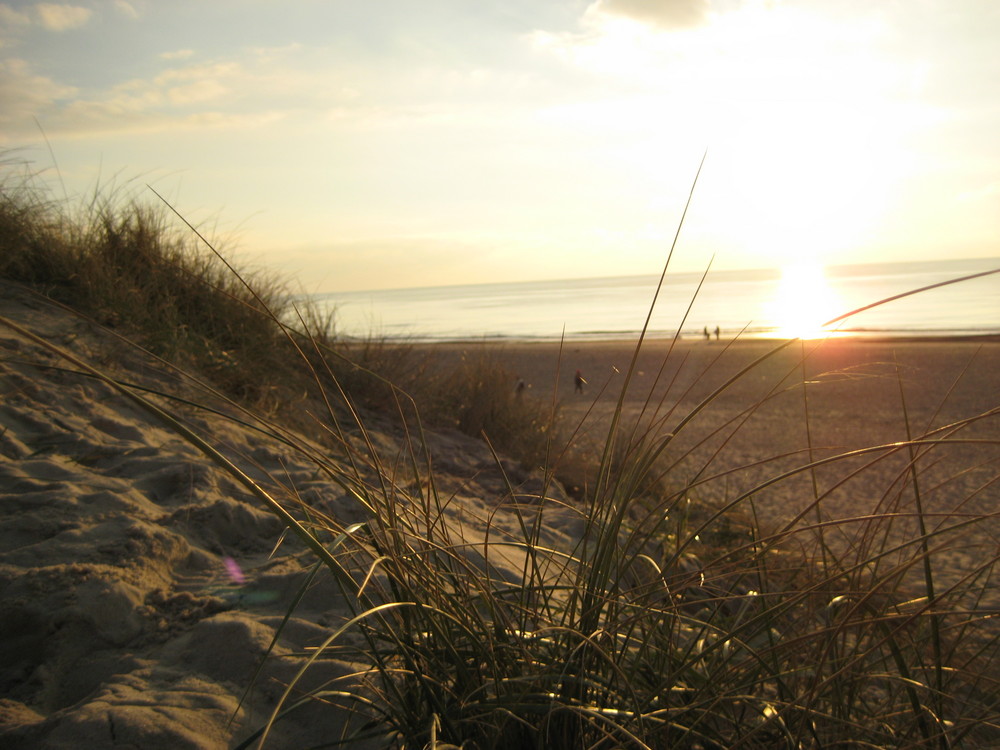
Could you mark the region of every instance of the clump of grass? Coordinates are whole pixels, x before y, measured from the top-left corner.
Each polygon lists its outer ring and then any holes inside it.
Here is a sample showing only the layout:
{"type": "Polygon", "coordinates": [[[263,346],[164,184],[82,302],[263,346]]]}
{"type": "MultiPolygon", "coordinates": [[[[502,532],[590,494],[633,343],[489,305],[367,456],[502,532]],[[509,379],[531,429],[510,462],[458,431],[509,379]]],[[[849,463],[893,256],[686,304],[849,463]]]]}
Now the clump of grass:
{"type": "Polygon", "coordinates": [[[98,195],[77,211],[49,199],[30,181],[7,178],[0,187],[0,235],[5,247],[0,262],[0,277],[27,283],[106,325],[138,338],[152,352],[206,373],[225,391],[258,405],[281,378],[272,376],[285,349],[282,334],[269,313],[287,317],[290,312],[288,289],[278,280],[261,274],[248,275],[246,284],[213,255],[200,251],[189,235],[170,229],[165,212],[131,199],[118,200],[113,190],[106,198],[98,195]]]}
{"type": "Polygon", "coordinates": [[[114,190],[99,192],[78,208],[53,200],[23,164],[8,158],[0,184],[0,277],[29,284],[43,293],[135,339],[152,352],[176,364],[207,376],[220,391],[266,413],[292,401],[310,398],[323,401],[315,386],[333,390],[332,377],[350,394],[354,406],[398,416],[400,391],[407,393],[406,401],[420,404],[422,417],[437,426],[456,428],[477,438],[487,432],[495,444],[529,464],[540,464],[546,424],[536,418],[538,412],[515,400],[513,388],[491,362],[468,363],[457,371],[422,351],[376,338],[360,340],[337,337],[335,313],[323,312],[276,275],[235,269],[218,252],[178,222],[164,203],[143,202],[114,190]],[[301,356],[308,356],[309,368],[301,368],[301,356]]]}
{"type": "MultiPolygon", "coordinates": [[[[349,462],[300,448],[332,480],[351,490],[365,514],[364,522],[348,526],[298,503],[293,487],[264,488],[153,404],[133,394],[151,413],[189,439],[278,515],[338,581],[351,611],[303,667],[330,656],[364,665],[362,671],[298,696],[294,681],[271,720],[238,747],[264,746],[273,721],[294,721],[296,707],[315,700],[358,718],[344,742],[371,740],[399,748],[711,748],[948,747],[996,745],[1000,739],[1000,689],[995,674],[998,645],[995,569],[1000,556],[990,547],[959,577],[942,578],[948,558],[974,530],[994,540],[993,515],[970,510],[964,498],[929,512],[928,497],[946,494],[969,466],[930,480],[942,454],[961,448],[967,431],[998,416],[996,409],[941,428],[912,426],[896,443],[818,457],[805,445],[793,467],[784,460],[753,486],[732,494],[726,482],[740,467],[715,472],[710,463],[682,475],[672,450],[734,381],[751,375],[762,360],[751,363],[689,413],[648,420],[635,429],[624,424],[622,400],[612,419],[587,502],[573,506],[542,496],[525,501],[512,485],[493,501],[477,535],[451,520],[450,498],[438,493],[418,411],[402,390],[380,381],[406,427],[403,456],[382,454],[341,375],[312,356],[326,345],[317,338],[302,353],[303,366],[329,387],[329,429],[351,447],[349,462]],[[759,499],[804,477],[813,490],[800,512],[775,529],[756,521],[759,499]],[[845,518],[829,514],[826,500],[861,485],[874,500],[871,513],[845,518]],[[548,526],[573,515],[582,530],[577,542],[560,548],[548,526]],[[727,543],[709,547],[703,540],[724,527],[727,543]],[[838,465],[844,470],[824,486],[818,476],[838,465]],[[874,483],[888,464],[889,483],[874,483]],[[691,498],[708,511],[690,514],[691,498]],[[502,511],[514,524],[496,523],[502,511]]],[[[472,363],[470,373],[458,374],[456,405],[499,390],[487,377],[493,368],[472,363]]],[[[484,428],[489,400],[455,416],[470,430],[484,428]]],[[[1000,441],[990,436],[979,443],[995,450],[1000,441]]]]}

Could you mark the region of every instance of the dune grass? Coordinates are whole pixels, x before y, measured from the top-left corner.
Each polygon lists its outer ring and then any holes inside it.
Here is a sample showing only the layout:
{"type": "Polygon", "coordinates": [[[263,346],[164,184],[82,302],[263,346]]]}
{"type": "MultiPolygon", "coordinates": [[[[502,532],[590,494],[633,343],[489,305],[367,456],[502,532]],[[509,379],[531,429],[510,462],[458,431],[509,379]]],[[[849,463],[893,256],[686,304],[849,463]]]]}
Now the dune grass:
{"type": "Polygon", "coordinates": [[[254,294],[216,258],[199,250],[189,237],[169,228],[166,213],[118,194],[113,188],[107,195],[96,194],[78,207],[52,200],[28,178],[17,179],[9,174],[0,188],[0,235],[4,243],[0,273],[4,278],[24,282],[102,323],[139,339],[152,352],[206,372],[222,389],[258,404],[280,379],[268,376],[280,362],[280,333],[264,309],[279,315],[289,314],[289,291],[274,278],[248,275],[254,294]]]}
{"type": "MultiPolygon", "coordinates": [[[[923,468],[961,442],[964,429],[993,413],[850,454],[804,459],[793,469],[776,473],[696,523],[687,510],[692,495],[708,497],[722,476],[699,476],[669,491],[659,475],[671,440],[698,421],[692,412],[671,432],[612,427],[590,501],[578,510],[585,529],[577,546],[553,549],[541,541],[548,516],[565,509],[553,503],[522,504],[499,497],[520,522],[519,535],[497,534],[471,562],[469,543],[443,522],[445,501],[428,485],[406,481],[373,450],[367,456],[370,467],[394,483],[363,495],[372,520],[353,533],[328,523],[312,529],[326,538],[346,533],[354,545],[341,572],[347,598],[358,604],[352,625],[364,638],[342,643],[339,631],[311,658],[337,657],[372,665],[350,685],[330,685],[313,696],[365,717],[356,739],[368,732],[400,747],[932,747],[987,746],[997,741],[996,626],[995,548],[989,548],[958,580],[938,581],[938,571],[970,531],[995,521],[989,514],[963,513],[961,501],[946,512],[927,512],[921,499],[941,487],[925,487],[923,468]],[[872,514],[845,519],[826,516],[822,502],[848,479],[814,490],[813,500],[781,529],[748,524],[727,545],[708,548],[700,541],[735,513],[753,519],[755,498],[780,484],[838,463],[847,464],[853,482],[881,463],[902,457],[897,480],[882,488],[872,514]],[[520,576],[513,583],[489,562],[512,557],[520,562],[520,576]],[[399,484],[427,489],[400,496],[399,484]]],[[[428,471],[417,435],[409,444],[414,477],[428,471]]]]}
{"type": "Polygon", "coordinates": [[[220,253],[206,248],[197,229],[180,222],[155,196],[143,202],[124,188],[99,190],[78,205],[52,199],[23,163],[11,158],[0,162],[0,278],[20,282],[118,332],[174,364],[206,376],[222,393],[266,414],[290,419],[296,410],[286,408],[309,399],[324,400],[315,390],[335,391],[332,379],[351,394],[353,407],[400,418],[400,391],[419,407],[423,419],[436,426],[453,428],[477,438],[486,429],[501,449],[529,465],[540,464],[547,425],[537,418],[538,411],[516,397],[514,377],[500,366],[491,351],[454,369],[409,344],[376,338],[358,339],[337,335],[336,312],[317,308],[288,281],[270,273],[233,267],[220,253]]]}
{"type": "MultiPolygon", "coordinates": [[[[145,398],[118,386],[194,444],[281,517],[339,583],[352,612],[304,662],[336,658],[361,665],[357,673],[301,695],[293,682],[271,720],[238,747],[264,746],[273,721],[295,721],[296,706],[317,700],[356,717],[349,734],[330,742],[406,748],[709,748],[982,747],[1000,744],[995,546],[977,550],[974,564],[957,577],[941,578],[949,557],[974,535],[995,540],[994,518],[967,505],[968,497],[936,504],[968,466],[933,474],[943,456],[972,442],[994,452],[1000,443],[975,431],[977,424],[998,419],[996,410],[943,427],[913,425],[900,398],[908,431],[894,443],[821,456],[805,444],[790,468],[784,459],[751,488],[733,495],[724,488],[735,467],[681,472],[674,445],[697,427],[730,382],[685,415],[648,400],[641,423],[627,424],[619,401],[584,503],[560,501],[555,490],[525,499],[512,484],[490,503],[514,523],[501,526],[494,515],[481,519],[491,534],[473,540],[448,520],[450,498],[438,492],[424,437],[424,407],[451,415],[444,422],[510,447],[532,440],[550,478],[566,458],[566,442],[554,440],[537,406],[516,399],[508,376],[487,359],[441,374],[427,361],[395,359],[383,341],[339,343],[327,328],[292,325],[280,288],[248,296],[241,282],[187,250],[171,249],[161,277],[145,278],[124,238],[150,248],[167,236],[161,217],[134,208],[104,216],[78,236],[23,202],[5,205],[0,235],[10,248],[0,274],[34,283],[117,326],[144,294],[176,311],[157,315],[186,340],[167,342],[213,374],[212,357],[228,356],[247,385],[228,388],[239,396],[276,387],[247,360],[263,345],[295,350],[298,371],[324,391],[326,430],[350,449],[349,458],[318,453],[296,438],[287,443],[314,461],[319,472],[353,492],[366,520],[350,526],[312,510],[288,487],[264,488],[145,398]],[[240,339],[249,322],[216,333],[211,313],[171,289],[175,273],[182,287],[199,275],[239,322],[245,308],[265,327],[240,339]],[[811,492],[798,515],[775,529],[756,521],[759,498],[802,479],[811,492]],[[389,455],[369,433],[366,403],[396,410],[403,450],[389,455]],[[846,518],[829,515],[824,500],[862,485],[874,500],[871,514],[846,518]],[[562,548],[550,541],[549,524],[568,515],[578,521],[579,540],[562,548]],[[120,291],[89,280],[92,263],[127,275],[120,291]],[[891,481],[874,483],[888,465],[891,481]],[[420,381],[440,384],[417,394],[420,381]]],[[[760,360],[733,377],[751,377],[760,360]]]]}

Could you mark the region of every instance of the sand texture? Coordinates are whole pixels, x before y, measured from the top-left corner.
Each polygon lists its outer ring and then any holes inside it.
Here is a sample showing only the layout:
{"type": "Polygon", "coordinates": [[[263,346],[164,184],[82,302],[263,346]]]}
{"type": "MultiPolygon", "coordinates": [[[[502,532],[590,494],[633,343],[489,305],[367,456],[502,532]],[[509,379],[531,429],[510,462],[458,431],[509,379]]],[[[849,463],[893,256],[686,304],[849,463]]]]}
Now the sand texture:
{"type": "MultiPolygon", "coordinates": [[[[239,713],[233,715],[281,620],[312,566],[297,541],[286,539],[272,556],[283,525],[242,487],[107,384],[70,370],[55,356],[0,325],[0,692],[0,746],[30,748],[216,749],[229,747],[263,724],[288,681],[302,665],[301,649],[321,643],[347,613],[337,587],[321,574],[298,607],[239,713]],[[237,581],[226,559],[239,565],[237,581]]],[[[345,522],[364,520],[363,510],[338,486],[318,478],[316,469],[275,440],[221,415],[215,416],[154,397],[185,417],[194,428],[276,494],[281,490],[268,474],[278,477],[319,509],[345,522]]],[[[190,395],[191,387],[144,356],[72,316],[9,285],[0,293],[0,314],[113,373],[116,378],[160,392],[190,395]]],[[[506,486],[486,445],[455,434],[432,436],[440,489],[454,498],[447,517],[470,540],[482,539],[485,500],[503,495],[506,486]]],[[[306,748],[339,735],[343,716],[319,706],[276,728],[267,747],[306,748]]],[[[305,687],[336,678],[358,667],[328,660],[310,670],[305,687]]],[[[530,493],[541,485],[509,462],[505,470],[530,493]]],[[[391,455],[397,438],[372,426],[371,436],[391,455]]],[[[556,524],[548,533],[552,544],[569,539],[556,524]]]]}
{"type": "MultiPolygon", "coordinates": [[[[302,661],[301,650],[322,641],[347,612],[336,585],[321,576],[298,607],[239,713],[235,709],[311,564],[300,543],[281,539],[283,526],[256,499],[184,441],[109,385],[79,372],[25,337],[0,327],[0,746],[32,748],[227,748],[260,726],[302,661]]],[[[901,439],[910,434],[952,435],[936,428],[994,412],[1000,404],[1000,343],[986,342],[844,342],[790,347],[749,372],[681,430],[665,452],[678,480],[692,485],[691,496],[719,503],[736,497],[781,471],[801,465],[811,442],[814,458],[901,439]]],[[[344,489],[321,478],[313,465],[272,437],[236,422],[222,405],[216,416],[155,395],[155,391],[190,397],[192,386],[127,345],[14,286],[0,289],[0,314],[111,373],[121,381],[140,384],[259,481],[279,492],[274,477],[344,524],[365,517],[344,489]]],[[[530,385],[523,397],[555,410],[564,423],[582,422],[582,438],[599,444],[629,363],[630,346],[620,343],[507,345],[501,351],[503,365],[530,385]],[[588,381],[584,394],[574,393],[572,375],[579,368],[588,381]]],[[[732,374],[773,347],[766,343],[684,342],[671,353],[647,408],[649,390],[663,364],[667,342],[652,342],[636,368],[634,386],[625,399],[626,424],[651,421],[667,433],[732,374]]],[[[846,518],[909,502],[905,484],[909,453],[888,449],[817,470],[759,490],[757,504],[762,521],[777,527],[789,522],[819,494],[826,518],[846,518]],[[854,465],[870,466],[860,479],[844,479],[854,465]]],[[[928,502],[944,521],[953,512],[993,513],[999,504],[1000,424],[994,414],[975,420],[961,433],[966,442],[931,447],[920,464],[928,502]]],[[[451,498],[447,518],[470,542],[483,538],[484,520],[507,489],[485,444],[453,433],[430,437],[440,491],[451,498]]],[[[268,748],[306,748],[338,734],[345,717],[317,705],[276,729],[268,748]]],[[[947,558],[955,576],[997,553],[996,529],[983,524],[947,558]]],[[[579,531],[579,518],[553,513],[546,544],[569,547],[579,531]]],[[[359,666],[328,659],[308,674],[307,686],[348,674],[359,666]]],[[[538,478],[507,461],[502,466],[525,493],[538,492],[538,478]]],[[[372,438],[390,455],[401,436],[373,423],[372,438]]],[[[448,345],[441,353],[457,357],[476,345],[448,345]]],[[[491,519],[498,528],[515,526],[502,511],[491,519]]],[[[892,533],[912,534],[904,518],[892,533]]],[[[516,578],[517,561],[512,559],[505,573],[516,578]]]]}

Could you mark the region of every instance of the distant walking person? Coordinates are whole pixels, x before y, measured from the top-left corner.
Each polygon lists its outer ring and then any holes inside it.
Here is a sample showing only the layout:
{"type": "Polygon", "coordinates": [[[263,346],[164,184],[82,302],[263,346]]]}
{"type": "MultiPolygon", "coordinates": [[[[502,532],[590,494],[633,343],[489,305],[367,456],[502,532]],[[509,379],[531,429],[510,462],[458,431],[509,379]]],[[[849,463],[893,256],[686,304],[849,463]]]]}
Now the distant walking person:
{"type": "Polygon", "coordinates": [[[720,328],[717,324],[714,330],[715,339],[718,341],[720,338],[720,328]]]}
{"type": "Polygon", "coordinates": [[[579,393],[583,393],[584,387],[586,381],[583,377],[581,371],[578,369],[575,374],[574,379],[575,392],[579,393]]]}
{"type": "Polygon", "coordinates": [[[710,341],[711,335],[706,325],[703,329],[703,334],[706,341],[710,341]]]}

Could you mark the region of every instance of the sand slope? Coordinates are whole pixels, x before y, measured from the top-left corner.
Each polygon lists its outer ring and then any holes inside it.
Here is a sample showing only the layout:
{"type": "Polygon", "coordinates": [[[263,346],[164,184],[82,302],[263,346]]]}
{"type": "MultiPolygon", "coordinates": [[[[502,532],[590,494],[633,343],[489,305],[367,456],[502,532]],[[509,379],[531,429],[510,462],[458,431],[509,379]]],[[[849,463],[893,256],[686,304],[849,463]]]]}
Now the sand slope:
{"type": "MultiPolygon", "coordinates": [[[[283,524],[197,451],[105,383],[67,369],[55,355],[0,326],[0,726],[0,745],[7,747],[76,748],[226,748],[261,725],[302,660],[295,654],[322,641],[347,612],[337,587],[320,573],[267,662],[242,710],[230,721],[284,613],[303,582],[310,561],[296,540],[286,540],[272,557],[283,524]]],[[[190,394],[190,386],[141,355],[72,316],[10,285],[0,293],[0,314],[89,361],[110,368],[116,378],[168,393],[190,394]]],[[[268,471],[341,521],[363,520],[365,514],[340,488],[319,479],[315,468],[273,439],[228,420],[157,399],[188,419],[190,424],[266,484],[268,471]]],[[[432,438],[441,490],[453,495],[451,518],[474,540],[486,502],[503,494],[504,484],[486,447],[456,434],[432,438]]],[[[303,711],[295,722],[279,726],[267,747],[300,748],[337,736],[345,717],[319,707],[303,711]]],[[[308,685],[347,674],[357,666],[327,660],[309,672],[308,685]]],[[[374,439],[391,448],[392,434],[374,431],[374,439]]],[[[512,464],[504,467],[518,480],[528,480],[512,464]]]]}

